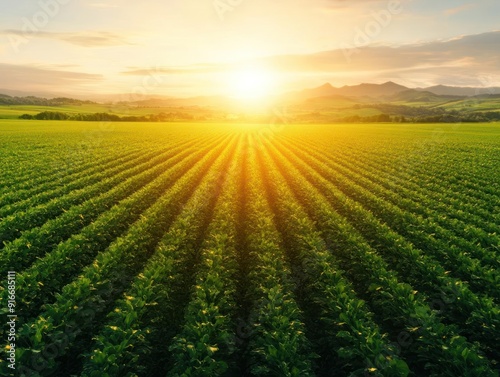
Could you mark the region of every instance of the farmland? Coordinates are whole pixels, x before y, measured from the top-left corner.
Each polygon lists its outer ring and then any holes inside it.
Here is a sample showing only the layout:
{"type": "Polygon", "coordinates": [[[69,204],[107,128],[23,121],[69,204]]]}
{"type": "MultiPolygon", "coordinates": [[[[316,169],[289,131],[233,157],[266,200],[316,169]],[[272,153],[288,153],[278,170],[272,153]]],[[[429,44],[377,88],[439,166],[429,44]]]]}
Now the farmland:
{"type": "Polygon", "coordinates": [[[500,354],[500,124],[399,124],[269,125],[198,123],[132,123],[106,124],[95,122],[29,121],[2,119],[0,123],[0,279],[0,311],[6,324],[10,296],[7,286],[8,271],[15,271],[16,297],[15,375],[8,366],[7,325],[1,326],[2,349],[0,375],[33,376],[424,376],[498,376],[500,354]]]}

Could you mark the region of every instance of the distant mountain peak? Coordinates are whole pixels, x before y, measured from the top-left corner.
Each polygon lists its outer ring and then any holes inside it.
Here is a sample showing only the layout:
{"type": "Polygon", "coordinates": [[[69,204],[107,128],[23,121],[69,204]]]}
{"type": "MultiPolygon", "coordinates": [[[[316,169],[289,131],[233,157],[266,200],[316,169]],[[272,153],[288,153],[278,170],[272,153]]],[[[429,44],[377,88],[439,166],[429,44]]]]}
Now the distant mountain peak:
{"type": "Polygon", "coordinates": [[[319,87],[320,88],[325,89],[329,89],[334,87],[329,83],[328,82],[324,84],[319,87]]]}
{"type": "Polygon", "coordinates": [[[392,81],[388,81],[382,84],[381,85],[381,86],[392,87],[397,87],[404,88],[408,89],[407,88],[403,86],[392,81]]]}

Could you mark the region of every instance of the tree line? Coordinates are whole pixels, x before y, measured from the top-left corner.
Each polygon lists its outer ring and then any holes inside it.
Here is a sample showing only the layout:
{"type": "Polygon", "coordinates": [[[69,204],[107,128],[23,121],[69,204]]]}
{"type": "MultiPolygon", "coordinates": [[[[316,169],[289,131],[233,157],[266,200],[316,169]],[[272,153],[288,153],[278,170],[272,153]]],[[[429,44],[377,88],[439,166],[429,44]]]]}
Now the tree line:
{"type": "Polygon", "coordinates": [[[33,96],[20,97],[16,96],[11,96],[3,94],[0,94],[0,105],[22,105],[45,106],[81,105],[90,104],[96,104],[92,101],[84,101],[65,97],[61,97],[49,99],[33,96]]]}
{"type": "Polygon", "coordinates": [[[94,113],[84,114],[80,113],[76,114],[70,114],[62,112],[49,111],[45,111],[34,115],[28,114],[24,114],[19,117],[20,119],[39,120],[61,120],[84,121],[91,121],[132,122],[159,122],[181,120],[194,120],[194,116],[186,113],[180,112],[163,113],[155,114],[151,114],[140,116],[119,116],[115,114],[105,113],[94,113]]]}
{"type": "MultiPolygon", "coordinates": [[[[416,123],[451,123],[468,122],[466,123],[500,121],[500,112],[496,111],[484,112],[470,112],[470,113],[454,111],[449,111],[432,114],[427,113],[410,116],[398,114],[392,114],[384,113],[367,116],[353,115],[345,117],[332,116],[315,112],[306,114],[297,115],[291,118],[290,121],[301,123],[416,123]]],[[[142,115],[143,116],[119,116],[115,114],[106,113],[70,114],[62,112],[52,111],[44,111],[35,115],[25,114],[19,116],[20,119],[39,120],[97,121],[116,122],[158,122],[181,121],[208,120],[204,117],[195,117],[194,115],[178,111],[176,112],[142,115]]],[[[268,117],[252,119],[256,122],[269,122],[268,117]]],[[[239,121],[249,120],[245,118],[239,121]]],[[[230,120],[233,122],[237,120],[230,120]]]]}

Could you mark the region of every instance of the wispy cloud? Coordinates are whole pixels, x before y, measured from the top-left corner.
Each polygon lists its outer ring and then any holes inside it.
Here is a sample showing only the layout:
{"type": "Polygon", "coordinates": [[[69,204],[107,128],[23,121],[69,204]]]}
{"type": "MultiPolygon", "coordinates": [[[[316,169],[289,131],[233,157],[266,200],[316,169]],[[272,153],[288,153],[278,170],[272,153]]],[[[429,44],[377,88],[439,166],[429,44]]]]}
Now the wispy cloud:
{"type": "MultiPolygon", "coordinates": [[[[31,37],[48,39],[61,41],[83,47],[100,47],[107,46],[130,45],[132,44],[123,37],[114,33],[103,31],[72,32],[55,32],[40,31],[28,35],[31,37]]],[[[13,35],[11,34],[23,36],[23,32],[19,30],[8,29],[0,31],[0,34],[13,35]]]]}
{"type": "MultiPolygon", "coordinates": [[[[358,50],[359,54],[354,54],[348,65],[343,50],[339,49],[310,54],[296,55],[282,55],[238,62],[234,64],[205,64],[165,67],[161,67],[152,70],[159,74],[172,75],[182,74],[185,78],[191,75],[206,75],[222,73],[243,65],[261,65],[294,79],[302,77],[314,77],[318,80],[326,80],[338,85],[358,83],[362,80],[396,80],[407,83],[430,85],[439,84],[478,85],[480,77],[486,75],[500,79],[500,55],[492,53],[500,43],[500,32],[491,32],[482,34],[458,37],[450,40],[405,45],[397,47],[381,46],[365,47],[358,50]]],[[[152,69],[132,67],[121,74],[143,76],[151,73],[152,69]]],[[[492,84],[499,85],[500,81],[492,84]]]]}
{"type": "Polygon", "coordinates": [[[357,1],[349,0],[324,0],[318,5],[320,5],[324,7],[335,8],[343,8],[357,6],[363,6],[368,3],[368,4],[375,3],[383,3],[383,2],[387,3],[387,0],[355,0],[357,1]]]}
{"type": "Polygon", "coordinates": [[[114,4],[106,3],[90,3],[86,4],[88,7],[97,8],[118,8],[118,5],[114,4]]]}
{"type": "Polygon", "coordinates": [[[444,11],[445,15],[449,16],[457,14],[468,10],[473,8],[477,7],[477,4],[473,3],[467,3],[469,4],[464,4],[460,6],[456,7],[450,8],[444,11]]]}
{"type": "Polygon", "coordinates": [[[49,69],[37,66],[8,64],[0,63],[0,77],[2,77],[2,87],[29,91],[46,91],[51,92],[55,90],[77,90],[82,89],[90,85],[95,85],[104,80],[104,76],[97,74],[92,74],[81,72],[69,71],[53,69],[49,69]]]}
{"type": "Polygon", "coordinates": [[[195,64],[191,65],[182,66],[160,67],[145,68],[137,67],[130,67],[127,71],[119,72],[123,75],[136,76],[145,76],[150,74],[153,72],[159,74],[171,75],[182,74],[206,74],[226,72],[231,69],[233,69],[235,65],[225,64],[195,64]]]}
{"type": "Polygon", "coordinates": [[[500,76],[500,56],[494,53],[500,44],[500,32],[492,32],[477,35],[465,36],[451,40],[433,42],[421,44],[411,44],[398,47],[378,46],[359,49],[357,53],[353,54],[350,63],[346,65],[346,59],[342,50],[334,50],[308,55],[279,56],[266,59],[268,63],[274,65],[278,71],[303,72],[351,72],[353,76],[360,72],[385,72],[389,75],[404,66],[406,76],[411,77],[412,69],[419,72],[426,71],[438,71],[443,78],[450,77],[468,77],[480,75],[488,72],[500,76]]]}

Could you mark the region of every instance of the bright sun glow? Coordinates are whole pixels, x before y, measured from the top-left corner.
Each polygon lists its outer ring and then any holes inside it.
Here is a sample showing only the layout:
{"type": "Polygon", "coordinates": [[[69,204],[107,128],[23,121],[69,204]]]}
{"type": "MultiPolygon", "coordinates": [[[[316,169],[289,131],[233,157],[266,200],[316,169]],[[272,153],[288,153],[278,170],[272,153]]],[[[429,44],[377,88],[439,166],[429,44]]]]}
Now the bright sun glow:
{"type": "Polygon", "coordinates": [[[231,72],[228,78],[228,83],[230,95],[234,98],[242,100],[251,101],[264,99],[272,95],[275,89],[275,76],[269,71],[263,68],[249,67],[248,68],[240,69],[231,72]]]}

